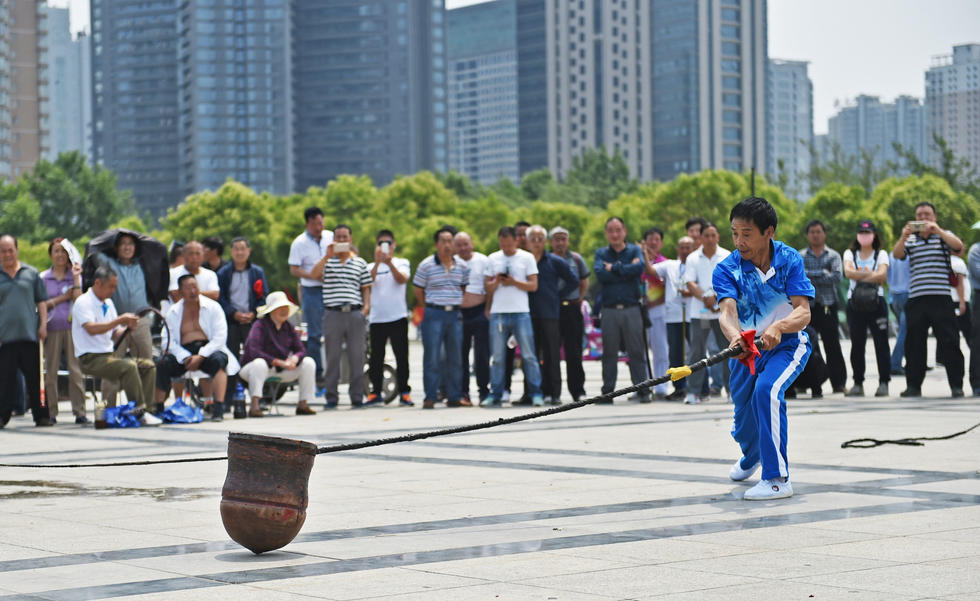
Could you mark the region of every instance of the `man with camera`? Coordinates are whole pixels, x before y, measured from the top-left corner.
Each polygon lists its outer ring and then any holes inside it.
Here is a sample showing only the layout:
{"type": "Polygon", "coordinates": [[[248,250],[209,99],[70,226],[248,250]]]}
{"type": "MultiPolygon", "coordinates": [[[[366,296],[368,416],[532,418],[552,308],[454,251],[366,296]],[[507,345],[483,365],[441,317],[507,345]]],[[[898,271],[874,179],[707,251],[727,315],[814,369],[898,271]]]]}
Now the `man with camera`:
{"type": "Polygon", "coordinates": [[[910,269],[909,298],[906,308],[907,329],[906,348],[906,375],[907,389],[901,393],[902,397],[919,397],[926,369],[927,339],[929,326],[933,328],[938,346],[947,349],[945,356],[945,367],[952,397],[963,397],[964,360],[958,344],[953,303],[950,291],[950,253],[961,251],[963,242],[949,230],[944,230],[938,225],[935,206],[924,200],[915,206],[915,220],[907,223],[893,249],[894,256],[899,260],[908,256],[910,269]]]}
{"type": "Polygon", "coordinates": [[[370,357],[368,374],[371,391],[365,404],[375,406],[387,401],[382,398],[383,370],[386,344],[390,341],[396,360],[396,372],[399,400],[401,406],[414,406],[410,396],[408,352],[408,312],[406,298],[406,288],[411,269],[409,260],[393,256],[396,245],[394,234],[391,230],[383,229],[377,233],[374,261],[368,265],[373,282],[374,298],[369,316],[370,357]]]}

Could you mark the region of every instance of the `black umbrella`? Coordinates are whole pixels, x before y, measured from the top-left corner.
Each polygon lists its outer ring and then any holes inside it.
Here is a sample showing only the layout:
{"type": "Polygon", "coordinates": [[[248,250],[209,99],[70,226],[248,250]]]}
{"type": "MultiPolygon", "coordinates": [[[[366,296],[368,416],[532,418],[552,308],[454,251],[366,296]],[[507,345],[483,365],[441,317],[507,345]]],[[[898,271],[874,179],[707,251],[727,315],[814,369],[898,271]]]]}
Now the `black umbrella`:
{"type": "Polygon", "coordinates": [[[97,256],[101,254],[116,258],[116,243],[120,235],[128,235],[136,240],[136,256],[144,273],[147,298],[151,306],[158,308],[161,301],[167,298],[170,281],[168,254],[166,246],[151,236],[123,228],[114,228],[98,234],[86,245],[85,256],[83,263],[83,288],[87,289],[93,282],[95,269],[98,265],[97,256]]]}

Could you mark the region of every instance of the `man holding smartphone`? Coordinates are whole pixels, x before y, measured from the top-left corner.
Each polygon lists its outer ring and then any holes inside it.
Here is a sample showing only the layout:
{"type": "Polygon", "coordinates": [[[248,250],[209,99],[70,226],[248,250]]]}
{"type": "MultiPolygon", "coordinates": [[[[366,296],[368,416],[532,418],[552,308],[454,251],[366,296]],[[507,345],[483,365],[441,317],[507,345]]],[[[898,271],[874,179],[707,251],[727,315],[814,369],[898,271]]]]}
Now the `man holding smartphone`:
{"type": "Polygon", "coordinates": [[[493,361],[491,368],[491,394],[480,403],[480,407],[500,407],[505,387],[505,362],[508,338],[513,335],[520,346],[526,381],[526,387],[534,406],[544,406],[544,400],[541,390],[541,371],[536,354],[528,293],[536,291],[538,286],[538,270],[534,255],[518,248],[517,232],[514,227],[504,226],[498,232],[499,251],[492,253],[488,258],[484,287],[489,299],[490,338],[493,361]]]}
{"type": "Polygon", "coordinates": [[[924,201],[915,205],[915,220],[906,223],[892,251],[897,259],[909,258],[910,277],[909,282],[909,297],[906,307],[907,330],[905,348],[907,389],[901,393],[901,397],[920,397],[926,369],[927,339],[929,326],[933,328],[938,346],[945,349],[945,367],[952,397],[963,397],[964,362],[955,328],[955,316],[950,289],[950,252],[959,252],[964,247],[962,242],[955,234],[938,226],[936,209],[930,202],[924,201]]]}
{"type": "Polygon", "coordinates": [[[374,297],[369,316],[370,358],[368,372],[371,389],[366,405],[380,405],[382,401],[382,386],[384,361],[387,341],[390,341],[396,360],[396,374],[400,405],[412,406],[409,383],[408,344],[408,312],[406,298],[406,285],[411,272],[410,261],[393,255],[396,246],[394,233],[386,228],[377,233],[374,262],[368,265],[373,283],[374,297]]]}
{"type": "Polygon", "coordinates": [[[333,243],[328,246],[326,253],[314,266],[313,271],[322,273],[323,331],[329,334],[325,337],[326,356],[325,377],[325,409],[335,409],[338,402],[338,387],[340,376],[340,353],[345,340],[350,374],[349,395],[352,408],[360,408],[363,404],[364,386],[364,363],[366,351],[366,317],[370,313],[372,280],[367,263],[353,252],[351,247],[352,233],[349,226],[341,224],[334,228],[333,243]]]}

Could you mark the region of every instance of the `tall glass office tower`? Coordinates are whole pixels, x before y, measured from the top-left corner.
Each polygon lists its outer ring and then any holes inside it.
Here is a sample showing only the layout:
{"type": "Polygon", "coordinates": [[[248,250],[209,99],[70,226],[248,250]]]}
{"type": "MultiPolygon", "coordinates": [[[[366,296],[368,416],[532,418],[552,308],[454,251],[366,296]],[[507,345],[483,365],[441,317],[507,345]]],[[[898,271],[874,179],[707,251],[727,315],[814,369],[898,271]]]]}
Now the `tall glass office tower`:
{"type": "Polygon", "coordinates": [[[287,0],[253,0],[241,1],[185,0],[180,4],[178,61],[180,156],[180,187],[184,196],[205,189],[217,189],[230,177],[259,191],[285,194],[293,191],[293,167],[291,57],[291,13],[287,0]]]}
{"type": "Polygon", "coordinates": [[[443,0],[294,0],[295,20],[294,63],[296,176],[298,189],[322,185],[340,173],[367,174],[380,186],[400,174],[410,174],[422,169],[447,170],[446,22],[443,0]]]}
{"type": "Polygon", "coordinates": [[[503,176],[516,181],[519,177],[516,25],[516,0],[496,0],[448,11],[449,149],[449,167],[489,186],[503,176]]]}
{"type": "Polygon", "coordinates": [[[116,171],[119,187],[132,190],[138,209],[159,216],[183,198],[179,180],[178,87],[178,13],[175,0],[91,0],[93,103],[93,161],[116,171]]]}

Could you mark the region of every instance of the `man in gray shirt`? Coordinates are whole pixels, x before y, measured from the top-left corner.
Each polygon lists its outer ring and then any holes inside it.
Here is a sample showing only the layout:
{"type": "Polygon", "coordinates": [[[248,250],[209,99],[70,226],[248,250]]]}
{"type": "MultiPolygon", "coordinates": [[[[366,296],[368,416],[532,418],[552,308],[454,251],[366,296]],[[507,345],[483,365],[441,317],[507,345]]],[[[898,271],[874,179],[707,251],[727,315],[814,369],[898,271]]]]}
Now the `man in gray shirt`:
{"type": "Polygon", "coordinates": [[[17,241],[12,235],[1,235],[0,240],[0,392],[0,428],[4,427],[11,418],[13,395],[8,392],[15,390],[18,369],[23,373],[26,381],[28,399],[36,426],[51,426],[47,404],[42,404],[40,389],[40,351],[39,344],[46,336],[47,311],[45,302],[48,298],[45,286],[38,271],[34,267],[20,262],[17,241]]]}
{"type": "MultiPolygon", "coordinates": [[[[844,392],[846,380],[846,369],[839,338],[838,297],[836,287],[843,275],[841,257],[838,252],[826,246],[826,226],[821,220],[812,220],[806,225],[805,232],[810,246],[799,251],[803,257],[806,274],[811,281],[816,291],[816,295],[811,301],[811,320],[810,324],[822,340],[826,363],[833,392],[844,392]]],[[[817,388],[813,390],[813,397],[821,397],[821,391],[817,388]]],[[[812,348],[816,352],[820,352],[815,340],[812,348]]]]}

